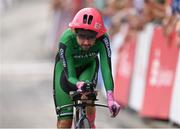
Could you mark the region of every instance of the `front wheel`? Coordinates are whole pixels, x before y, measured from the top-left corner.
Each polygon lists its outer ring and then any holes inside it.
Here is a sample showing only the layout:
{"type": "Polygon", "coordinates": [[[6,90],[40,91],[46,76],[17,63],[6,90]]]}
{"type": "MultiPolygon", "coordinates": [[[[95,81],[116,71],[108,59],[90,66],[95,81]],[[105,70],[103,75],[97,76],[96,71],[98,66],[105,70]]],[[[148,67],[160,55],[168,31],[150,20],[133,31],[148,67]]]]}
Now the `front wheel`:
{"type": "Polygon", "coordinates": [[[91,128],[89,120],[88,121],[87,117],[83,117],[79,122],[77,128],[84,129],[91,128]]]}

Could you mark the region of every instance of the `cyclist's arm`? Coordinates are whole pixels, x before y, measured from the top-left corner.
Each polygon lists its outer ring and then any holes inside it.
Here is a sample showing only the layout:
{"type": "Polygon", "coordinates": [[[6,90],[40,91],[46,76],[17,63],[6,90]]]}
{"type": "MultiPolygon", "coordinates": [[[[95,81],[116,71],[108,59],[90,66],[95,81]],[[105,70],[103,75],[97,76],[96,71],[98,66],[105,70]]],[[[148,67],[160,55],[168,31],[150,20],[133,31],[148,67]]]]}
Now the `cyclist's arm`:
{"type": "Polygon", "coordinates": [[[64,69],[65,75],[70,85],[76,85],[77,81],[78,81],[75,70],[75,66],[72,54],[73,50],[72,49],[72,44],[73,44],[71,39],[72,35],[71,30],[70,32],[68,28],[62,35],[60,38],[59,43],[59,53],[60,59],[64,69]]]}
{"type": "Polygon", "coordinates": [[[113,90],[114,85],[112,76],[111,61],[111,52],[110,43],[109,39],[107,35],[103,35],[105,36],[101,37],[100,42],[101,40],[100,47],[100,60],[102,75],[104,83],[106,90],[106,91],[111,90],[113,90]]]}
{"type": "Polygon", "coordinates": [[[77,82],[78,81],[75,72],[76,74],[75,70],[75,66],[73,61],[72,52],[71,54],[72,50],[65,45],[66,44],[60,43],[59,48],[59,53],[60,59],[64,68],[65,75],[67,79],[70,84],[75,85],[77,82]]]}

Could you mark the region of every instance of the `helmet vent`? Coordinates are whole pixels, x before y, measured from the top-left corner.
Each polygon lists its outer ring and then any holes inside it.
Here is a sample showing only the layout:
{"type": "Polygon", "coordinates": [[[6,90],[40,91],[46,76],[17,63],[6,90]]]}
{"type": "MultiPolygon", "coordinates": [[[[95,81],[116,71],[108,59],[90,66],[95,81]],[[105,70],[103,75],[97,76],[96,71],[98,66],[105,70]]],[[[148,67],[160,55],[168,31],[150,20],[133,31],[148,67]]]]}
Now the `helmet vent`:
{"type": "Polygon", "coordinates": [[[91,15],[88,16],[86,13],[83,17],[83,23],[86,24],[91,24],[93,19],[93,16],[91,15]]]}
{"type": "Polygon", "coordinates": [[[86,24],[87,22],[87,15],[86,13],[83,17],[83,23],[86,24]]]}
{"type": "Polygon", "coordinates": [[[88,24],[91,24],[93,19],[93,17],[94,16],[90,15],[88,20],[88,24]]]}

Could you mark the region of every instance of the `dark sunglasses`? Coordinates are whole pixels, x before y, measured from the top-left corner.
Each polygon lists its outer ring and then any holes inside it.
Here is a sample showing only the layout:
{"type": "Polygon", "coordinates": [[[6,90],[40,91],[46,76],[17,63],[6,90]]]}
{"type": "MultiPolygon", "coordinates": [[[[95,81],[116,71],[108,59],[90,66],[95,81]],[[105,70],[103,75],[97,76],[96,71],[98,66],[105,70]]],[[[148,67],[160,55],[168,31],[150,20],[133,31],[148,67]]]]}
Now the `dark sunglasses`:
{"type": "Polygon", "coordinates": [[[96,36],[94,35],[89,35],[81,34],[77,34],[78,37],[83,40],[87,39],[88,40],[92,40],[96,39],[96,36]]]}

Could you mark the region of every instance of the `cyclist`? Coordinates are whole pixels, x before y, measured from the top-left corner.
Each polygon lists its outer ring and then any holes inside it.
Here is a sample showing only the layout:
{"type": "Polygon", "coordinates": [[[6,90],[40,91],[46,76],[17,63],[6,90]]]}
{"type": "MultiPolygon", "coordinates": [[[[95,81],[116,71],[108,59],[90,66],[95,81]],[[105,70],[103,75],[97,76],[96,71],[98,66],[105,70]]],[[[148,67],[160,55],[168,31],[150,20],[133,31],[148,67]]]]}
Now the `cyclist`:
{"type": "MultiPolygon", "coordinates": [[[[106,33],[106,29],[103,22],[102,18],[100,14],[96,9],[92,8],[85,8],[80,10],[69,24],[69,28],[63,32],[60,38],[59,43],[59,49],[56,58],[54,72],[54,98],[57,116],[58,121],[57,122],[57,128],[71,128],[73,115],[73,108],[69,108],[63,109],[60,111],[56,108],[67,104],[72,104],[72,102],[69,95],[69,91],[81,89],[86,82],[90,82],[97,83],[97,76],[99,64],[98,53],[100,57],[100,62],[105,88],[107,92],[107,100],[108,106],[113,118],[117,115],[120,109],[120,105],[114,100],[113,95],[113,81],[111,67],[111,54],[109,37],[106,33]],[[115,104],[116,110],[112,110],[113,105],[115,104]]],[[[87,115],[92,127],[96,128],[94,124],[95,116],[95,107],[89,107],[87,110],[87,115]]]]}

